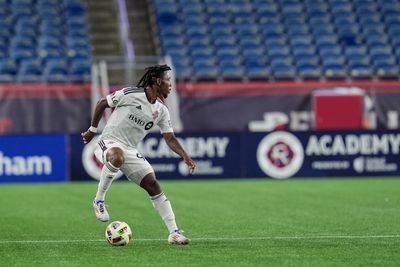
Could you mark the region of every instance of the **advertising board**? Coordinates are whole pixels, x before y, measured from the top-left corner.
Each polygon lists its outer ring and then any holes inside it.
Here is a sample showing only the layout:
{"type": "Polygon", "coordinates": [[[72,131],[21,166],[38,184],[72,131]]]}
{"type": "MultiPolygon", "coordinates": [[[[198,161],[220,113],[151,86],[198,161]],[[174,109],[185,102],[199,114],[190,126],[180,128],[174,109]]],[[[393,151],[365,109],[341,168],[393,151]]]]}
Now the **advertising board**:
{"type": "Polygon", "coordinates": [[[13,136],[0,136],[0,183],[5,182],[57,182],[66,181],[68,176],[67,161],[67,140],[65,135],[17,135],[13,136]]]}

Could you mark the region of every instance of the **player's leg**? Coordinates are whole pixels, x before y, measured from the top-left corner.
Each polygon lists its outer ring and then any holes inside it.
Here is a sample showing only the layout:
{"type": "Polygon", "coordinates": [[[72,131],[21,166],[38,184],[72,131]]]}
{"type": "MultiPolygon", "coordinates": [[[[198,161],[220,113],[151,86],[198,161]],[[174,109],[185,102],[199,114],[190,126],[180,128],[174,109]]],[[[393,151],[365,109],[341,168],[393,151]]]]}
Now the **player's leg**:
{"type": "Polygon", "coordinates": [[[112,147],[104,151],[104,164],[101,172],[100,179],[97,190],[95,198],[93,202],[93,207],[97,218],[102,221],[105,222],[109,220],[109,215],[105,205],[105,196],[121,166],[123,165],[124,161],[124,154],[123,150],[119,147],[112,147]]]}
{"type": "Polygon", "coordinates": [[[184,236],[182,232],[177,226],[174,213],[170,202],[167,198],[165,194],[162,190],[155,176],[154,171],[144,176],[140,183],[141,187],[146,190],[149,195],[154,208],[155,208],[161,217],[165,224],[168,229],[169,233],[168,242],[172,244],[189,244],[191,240],[184,236]]]}
{"type": "Polygon", "coordinates": [[[170,234],[168,240],[170,243],[179,244],[186,244],[190,243],[190,240],[182,235],[182,231],[178,228],[175,220],[175,216],[170,203],[163,192],[154,174],[154,170],[147,160],[134,149],[129,149],[125,155],[125,164],[121,167],[121,171],[126,175],[128,179],[134,182],[146,190],[154,207],[157,211],[167,227],[170,234]]]}

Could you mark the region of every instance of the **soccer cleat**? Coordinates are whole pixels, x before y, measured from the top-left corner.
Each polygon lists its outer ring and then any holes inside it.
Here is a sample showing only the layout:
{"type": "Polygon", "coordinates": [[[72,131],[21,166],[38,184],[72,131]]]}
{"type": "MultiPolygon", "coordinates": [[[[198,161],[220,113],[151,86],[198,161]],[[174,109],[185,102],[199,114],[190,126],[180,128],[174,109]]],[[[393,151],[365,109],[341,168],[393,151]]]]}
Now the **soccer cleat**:
{"type": "Polygon", "coordinates": [[[174,232],[170,233],[169,237],[168,238],[168,242],[171,244],[185,245],[190,243],[191,241],[191,240],[187,238],[183,235],[183,231],[179,229],[176,229],[174,232]]]}
{"type": "Polygon", "coordinates": [[[109,215],[105,206],[105,205],[104,201],[98,201],[94,200],[93,202],[93,206],[95,214],[97,218],[98,219],[103,222],[107,222],[109,219],[109,215]]]}

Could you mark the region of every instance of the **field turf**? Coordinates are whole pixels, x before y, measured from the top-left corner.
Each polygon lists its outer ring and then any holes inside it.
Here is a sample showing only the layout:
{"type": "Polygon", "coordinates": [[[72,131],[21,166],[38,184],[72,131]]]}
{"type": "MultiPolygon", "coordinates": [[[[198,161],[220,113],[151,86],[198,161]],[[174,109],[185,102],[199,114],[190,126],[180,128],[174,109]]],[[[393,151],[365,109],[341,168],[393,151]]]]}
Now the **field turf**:
{"type": "Polygon", "coordinates": [[[273,180],[178,181],[160,181],[174,208],[178,223],[193,242],[187,246],[172,246],[166,243],[167,231],[144,191],[132,183],[122,181],[114,183],[107,196],[107,204],[112,220],[122,220],[127,222],[133,230],[134,241],[125,247],[113,247],[106,243],[104,236],[106,225],[94,217],[91,204],[97,186],[96,182],[56,184],[5,184],[0,186],[0,266],[231,266],[400,266],[400,179],[392,178],[350,179],[343,178],[315,180],[311,179],[277,181],[273,180]]]}

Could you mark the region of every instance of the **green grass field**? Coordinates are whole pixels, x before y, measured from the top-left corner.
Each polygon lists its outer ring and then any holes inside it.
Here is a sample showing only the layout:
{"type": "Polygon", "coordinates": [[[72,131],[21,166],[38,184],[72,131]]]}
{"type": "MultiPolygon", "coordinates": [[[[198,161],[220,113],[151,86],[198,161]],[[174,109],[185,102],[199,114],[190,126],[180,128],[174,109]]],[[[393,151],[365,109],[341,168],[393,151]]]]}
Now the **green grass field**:
{"type": "Polygon", "coordinates": [[[167,243],[167,231],[144,191],[131,182],[115,182],[107,195],[107,204],[112,220],[124,220],[131,226],[134,236],[134,241],[125,247],[111,247],[104,239],[105,224],[95,218],[91,205],[97,186],[97,182],[58,184],[0,185],[0,192],[0,252],[1,266],[231,266],[400,266],[400,179],[356,179],[288,180],[282,181],[258,180],[197,181],[173,182],[161,181],[164,191],[172,203],[179,225],[192,240],[192,244],[188,246],[172,246],[167,243]]]}

